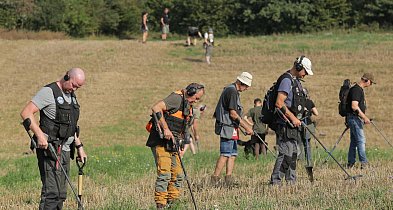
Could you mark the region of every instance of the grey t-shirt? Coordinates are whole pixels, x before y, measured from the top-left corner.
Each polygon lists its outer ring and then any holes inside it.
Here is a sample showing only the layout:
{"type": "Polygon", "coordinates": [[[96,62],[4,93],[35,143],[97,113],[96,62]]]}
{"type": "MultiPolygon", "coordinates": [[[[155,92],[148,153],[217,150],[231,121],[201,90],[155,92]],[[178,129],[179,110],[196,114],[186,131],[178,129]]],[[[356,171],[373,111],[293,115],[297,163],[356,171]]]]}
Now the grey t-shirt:
{"type": "MultiPolygon", "coordinates": [[[[51,119],[55,119],[56,115],[56,103],[55,101],[53,92],[51,88],[47,87],[43,87],[33,98],[31,101],[36,105],[39,110],[43,111],[46,116],[51,119]]],[[[73,137],[69,137],[65,144],[63,146],[62,150],[65,151],[70,151],[70,144],[74,141],[74,137],[72,136],[73,137]]],[[[65,101],[66,102],[70,104],[71,102],[71,94],[67,94],[63,92],[63,97],[65,101]]],[[[62,99],[57,99],[60,100],[62,99]]]]}
{"type": "Polygon", "coordinates": [[[283,92],[287,93],[287,97],[284,102],[287,107],[291,107],[292,103],[293,96],[292,87],[292,83],[291,79],[287,78],[284,78],[281,82],[278,89],[278,92],[283,92]]]}

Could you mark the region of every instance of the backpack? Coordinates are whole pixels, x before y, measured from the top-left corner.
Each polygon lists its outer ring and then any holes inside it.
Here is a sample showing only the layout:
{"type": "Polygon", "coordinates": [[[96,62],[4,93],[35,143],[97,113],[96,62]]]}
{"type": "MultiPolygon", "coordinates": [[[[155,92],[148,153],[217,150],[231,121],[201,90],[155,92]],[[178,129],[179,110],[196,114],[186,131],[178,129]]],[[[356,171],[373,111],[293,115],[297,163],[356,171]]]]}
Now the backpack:
{"type": "Polygon", "coordinates": [[[348,102],[347,100],[349,92],[351,87],[351,83],[349,79],[345,79],[342,86],[341,86],[339,94],[339,102],[338,109],[339,113],[342,117],[346,117],[348,113],[347,106],[348,106],[348,102]]]}
{"type": "Polygon", "coordinates": [[[282,75],[281,75],[277,81],[277,82],[273,83],[273,84],[267,92],[264,97],[261,113],[261,122],[269,126],[269,128],[270,128],[275,131],[276,129],[276,119],[275,106],[277,98],[279,85],[284,78],[290,78],[292,77],[288,74],[290,73],[286,73],[282,75]]]}

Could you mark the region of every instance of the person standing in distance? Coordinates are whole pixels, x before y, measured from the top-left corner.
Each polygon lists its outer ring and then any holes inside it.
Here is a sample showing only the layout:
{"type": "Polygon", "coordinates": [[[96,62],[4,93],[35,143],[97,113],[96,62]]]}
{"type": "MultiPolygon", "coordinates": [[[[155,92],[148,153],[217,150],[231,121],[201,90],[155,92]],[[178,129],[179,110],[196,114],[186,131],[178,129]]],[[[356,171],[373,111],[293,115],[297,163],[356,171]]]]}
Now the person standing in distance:
{"type": "Polygon", "coordinates": [[[365,149],[366,140],[363,128],[363,124],[370,124],[370,119],[365,115],[367,107],[364,91],[364,88],[370,87],[372,84],[376,84],[372,73],[366,73],[361,77],[360,81],[350,88],[347,99],[347,110],[349,110],[346,118],[346,122],[350,129],[350,145],[348,155],[348,162],[347,167],[352,168],[356,161],[356,149],[358,152],[359,160],[361,164],[361,170],[368,166],[368,161],[366,155],[366,147],[365,149]]]}

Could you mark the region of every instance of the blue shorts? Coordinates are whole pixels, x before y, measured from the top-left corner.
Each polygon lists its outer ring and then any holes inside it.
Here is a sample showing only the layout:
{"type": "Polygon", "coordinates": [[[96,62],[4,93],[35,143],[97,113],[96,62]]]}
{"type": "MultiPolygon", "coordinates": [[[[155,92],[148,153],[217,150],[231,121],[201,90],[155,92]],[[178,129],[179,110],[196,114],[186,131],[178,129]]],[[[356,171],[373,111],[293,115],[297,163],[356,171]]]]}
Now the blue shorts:
{"type": "Polygon", "coordinates": [[[238,155],[237,150],[237,142],[238,141],[229,139],[221,138],[220,141],[220,155],[223,156],[227,157],[236,156],[238,155]]]}

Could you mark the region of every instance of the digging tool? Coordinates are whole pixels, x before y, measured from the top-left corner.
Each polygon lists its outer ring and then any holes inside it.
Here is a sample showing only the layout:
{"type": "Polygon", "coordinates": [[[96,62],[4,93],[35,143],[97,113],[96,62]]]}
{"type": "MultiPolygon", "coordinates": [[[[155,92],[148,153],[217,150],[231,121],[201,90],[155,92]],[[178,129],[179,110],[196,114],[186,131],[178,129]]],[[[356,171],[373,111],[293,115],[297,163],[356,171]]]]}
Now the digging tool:
{"type": "MultiPolygon", "coordinates": [[[[310,182],[312,182],[314,181],[313,174],[313,169],[311,157],[311,147],[310,147],[308,139],[304,138],[304,146],[306,162],[306,166],[305,166],[310,182]]],[[[307,132],[303,132],[305,136],[305,134],[307,132]]]]}
{"type": "MultiPolygon", "coordinates": [[[[83,206],[80,199],[78,197],[74,187],[71,182],[62,164],[54,148],[50,142],[48,145],[49,150],[52,154],[60,164],[59,165],[65,177],[67,182],[72,190],[73,193],[78,203],[78,207],[80,205],[81,208],[79,209],[84,210],[83,206]]],[[[29,131],[30,131],[30,128],[31,122],[30,118],[26,118],[22,123],[27,133],[30,138],[31,143],[32,141],[32,146],[35,148],[37,148],[36,142],[34,140],[32,136],[29,131]]]]}
{"type": "Polygon", "coordinates": [[[83,169],[86,163],[87,159],[85,157],[84,160],[82,164],[80,164],[80,160],[79,162],[77,158],[76,160],[76,164],[78,168],[78,197],[80,201],[80,204],[78,201],[78,210],[82,210],[83,208],[81,204],[82,203],[82,199],[83,183],[83,176],[84,174],[83,169]]]}
{"type": "MultiPolygon", "coordinates": [[[[347,176],[345,179],[346,180],[352,179],[355,180],[358,178],[363,176],[364,175],[359,175],[351,176],[337,160],[328,150],[323,144],[310,129],[305,123],[301,121],[301,125],[310,132],[310,133],[315,139],[329,155],[337,164],[341,169],[347,176]]],[[[276,110],[282,118],[284,120],[293,128],[294,128],[294,126],[289,120],[283,113],[280,109],[276,108],[276,110]]]]}
{"type": "MultiPolygon", "coordinates": [[[[338,145],[341,140],[345,134],[349,129],[348,125],[346,124],[345,123],[346,127],[338,139],[335,143],[333,147],[329,152],[330,153],[332,153],[338,145]]],[[[329,156],[327,156],[322,164],[328,163],[327,162],[329,158],[329,156]]]]}
{"type": "Polygon", "coordinates": [[[387,138],[385,134],[384,136],[384,134],[376,125],[373,120],[370,120],[371,123],[374,127],[380,134],[387,143],[392,147],[393,147],[393,146],[387,138]]]}

